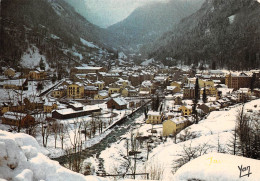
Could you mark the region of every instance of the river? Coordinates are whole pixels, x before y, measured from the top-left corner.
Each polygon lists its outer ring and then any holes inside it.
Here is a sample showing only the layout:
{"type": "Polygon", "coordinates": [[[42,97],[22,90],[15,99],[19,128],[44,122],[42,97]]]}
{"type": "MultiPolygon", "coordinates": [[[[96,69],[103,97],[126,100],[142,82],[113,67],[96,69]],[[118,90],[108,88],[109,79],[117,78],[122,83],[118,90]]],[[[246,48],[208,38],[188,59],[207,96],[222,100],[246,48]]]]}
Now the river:
{"type": "MultiPolygon", "coordinates": [[[[117,123],[117,125],[110,129],[112,129],[112,130],[101,142],[94,145],[82,151],[82,161],[83,161],[88,158],[93,157],[95,154],[99,161],[99,167],[102,171],[103,167],[103,160],[99,158],[100,153],[108,147],[113,143],[114,143],[120,139],[120,137],[130,130],[131,127],[134,126],[135,122],[134,124],[135,119],[139,117],[143,114],[144,114],[144,107],[142,107],[136,111],[122,120],[117,123]]],[[[62,165],[66,164],[68,162],[67,157],[68,156],[62,156],[57,158],[53,159],[57,161],[62,165]]]]}

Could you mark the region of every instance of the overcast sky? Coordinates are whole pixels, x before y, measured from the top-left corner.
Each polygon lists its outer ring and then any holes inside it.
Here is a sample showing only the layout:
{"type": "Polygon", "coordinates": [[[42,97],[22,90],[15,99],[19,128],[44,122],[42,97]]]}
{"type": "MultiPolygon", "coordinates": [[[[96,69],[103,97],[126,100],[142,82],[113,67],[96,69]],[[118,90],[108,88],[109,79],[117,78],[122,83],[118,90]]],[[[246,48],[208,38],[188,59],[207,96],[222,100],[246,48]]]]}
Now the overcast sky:
{"type": "Polygon", "coordinates": [[[145,4],[153,2],[166,2],[170,0],[85,0],[85,2],[87,13],[88,19],[93,23],[98,25],[102,27],[106,27],[113,24],[118,22],[124,19],[136,8],[145,4]]]}

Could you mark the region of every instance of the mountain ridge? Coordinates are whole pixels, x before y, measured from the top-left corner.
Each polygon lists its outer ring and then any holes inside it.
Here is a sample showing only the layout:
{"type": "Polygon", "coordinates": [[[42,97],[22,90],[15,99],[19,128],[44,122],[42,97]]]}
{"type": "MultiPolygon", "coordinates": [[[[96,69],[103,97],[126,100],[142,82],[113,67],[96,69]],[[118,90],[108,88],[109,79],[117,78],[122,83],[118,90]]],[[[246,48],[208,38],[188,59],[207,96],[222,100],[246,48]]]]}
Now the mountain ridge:
{"type": "Polygon", "coordinates": [[[94,46],[90,47],[87,46],[82,43],[81,38],[95,44],[99,47],[106,48],[106,47],[103,43],[102,37],[107,36],[107,31],[98,27],[98,26],[92,24],[79,14],[68,4],[63,0],[55,1],[57,0],[25,0],[21,1],[17,0],[1,0],[1,33],[0,40],[1,44],[0,53],[0,60],[12,66],[19,66],[20,60],[23,54],[34,46],[38,48],[41,54],[46,56],[48,61],[54,65],[51,67],[60,66],[71,65],[67,61],[77,64],[80,63],[82,58],[77,58],[77,54],[83,54],[83,57],[94,56],[98,53],[99,49],[94,46]],[[63,64],[62,60],[67,63],[63,64]]]}
{"type": "Polygon", "coordinates": [[[155,3],[151,3],[145,6],[142,6],[136,9],[125,19],[107,28],[111,32],[113,32],[118,38],[117,42],[115,40],[114,47],[116,43],[117,44],[125,49],[139,49],[137,48],[140,44],[144,44],[152,42],[165,32],[169,31],[177,23],[183,18],[191,14],[197,10],[202,4],[203,0],[189,1],[181,1],[183,0],[174,1],[172,0],[166,3],[165,2],[161,3],[157,2],[155,3]]]}
{"type": "Polygon", "coordinates": [[[151,46],[143,47],[142,52],[147,53],[149,58],[154,57],[157,59],[165,59],[169,57],[179,60],[187,64],[197,64],[201,62],[210,64],[217,61],[218,66],[233,69],[239,69],[247,67],[259,67],[259,45],[260,29],[259,25],[260,23],[260,4],[254,0],[231,0],[227,1],[207,0],[198,11],[189,16],[181,20],[179,24],[173,29],[165,34],[151,46]]]}

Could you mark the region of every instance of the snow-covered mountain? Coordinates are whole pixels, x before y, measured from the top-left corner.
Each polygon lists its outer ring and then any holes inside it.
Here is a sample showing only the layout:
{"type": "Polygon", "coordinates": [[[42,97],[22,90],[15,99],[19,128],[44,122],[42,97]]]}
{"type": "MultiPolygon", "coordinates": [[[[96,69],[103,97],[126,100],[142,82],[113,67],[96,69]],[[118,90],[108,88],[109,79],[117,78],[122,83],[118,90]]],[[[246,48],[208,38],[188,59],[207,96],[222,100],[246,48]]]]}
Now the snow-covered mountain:
{"type": "Polygon", "coordinates": [[[151,46],[146,46],[142,51],[149,54],[149,57],[154,57],[158,59],[164,59],[167,57],[171,57],[175,59],[183,60],[186,64],[197,63],[202,61],[208,63],[216,62],[219,67],[226,66],[231,69],[238,68],[242,68],[259,67],[259,54],[260,46],[259,42],[260,34],[260,3],[255,0],[230,0],[226,1],[214,0],[207,0],[197,12],[186,18],[182,19],[178,25],[170,31],[166,33],[156,42],[151,46]]]}
{"type": "MultiPolygon", "coordinates": [[[[73,7],[68,4],[63,0],[58,1],[54,0],[49,1],[45,0],[28,0],[24,1],[16,0],[1,0],[1,15],[0,60],[4,60],[8,65],[15,67],[20,63],[19,61],[24,57],[28,57],[36,62],[39,61],[34,59],[33,57],[42,57],[47,60],[51,67],[57,67],[59,63],[62,65],[68,65],[78,60],[86,59],[99,53],[101,48],[106,49],[105,45],[103,43],[103,37],[107,36],[107,31],[92,24],[75,11],[73,7]],[[37,49],[37,56],[35,54],[34,49],[37,49]],[[61,62],[63,61],[71,61],[69,62],[61,62]]],[[[21,65],[26,65],[23,61],[21,65]]]]}
{"type": "Polygon", "coordinates": [[[186,17],[195,12],[199,9],[204,0],[190,0],[186,1],[180,0],[171,0],[167,2],[161,2],[151,3],[147,5],[140,7],[135,10],[124,20],[109,27],[108,30],[113,33],[118,37],[117,41],[111,42],[115,46],[128,49],[130,48],[137,49],[140,44],[146,44],[152,42],[159,37],[164,33],[172,29],[182,18],[186,17]]]}

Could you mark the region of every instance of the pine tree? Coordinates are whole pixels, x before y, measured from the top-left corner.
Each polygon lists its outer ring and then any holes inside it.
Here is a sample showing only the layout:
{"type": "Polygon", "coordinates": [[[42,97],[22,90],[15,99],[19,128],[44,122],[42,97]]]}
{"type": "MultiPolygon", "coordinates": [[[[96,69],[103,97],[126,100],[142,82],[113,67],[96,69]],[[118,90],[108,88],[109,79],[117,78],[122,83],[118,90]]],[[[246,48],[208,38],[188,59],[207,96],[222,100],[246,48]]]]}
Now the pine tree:
{"type": "Polygon", "coordinates": [[[196,78],[195,91],[195,97],[193,101],[192,114],[194,115],[195,119],[195,123],[198,124],[198,114],[197,110],[196,110],[199,97],[199,87],[198,78],[196,78]]]}
{"type": "Polygon", "coordinates": [[[200,97],[199,94],[199,87],[198,78],[196,78],[195,89],[195,101],[197,104],[200,97]]]}
{"type": "Polygon", "coordinates": [[[250,86],[251,92],[253,91],[256,79],[256,75],[257,74],[253,73],[251,80],[250,86]]]}
{"type": "Polygon", "coordinates": [[[155,99],[156,98],[152,97],[152,103],[151,107],[154,112],[155,109],[155,99]]]}
{"type": "Polygon", "coordinates": [[[56,74],[53,74],[52,79],[51,79],[53,84],[56,82],[57,78],[56,74]]]}
{"type": "Polygon", "coordinates": [[[203,95],[203,97],[202,98],[204,103],[208,102],[207,101],[207,99],[206,88],[204,84],[203,95]]]}
{"type": "Polygon", "coordinates": [[[41,70],[45,70],[45,62],[44,64],[42,57],[39,63],[39,66],[41,70]]]}
{"type": "Polygon", "coordinates": [[[36,90],[40,92],[42,89],[43,91],[44,86],[43,88],[43,83],[42,82],[38,82],[37,85],[36,90]]]}
{"type": "Polygon", "coordinates": [[[155,111],[158,111],[160,103],[159,96],[157,95],[155,107],[155,111]]]}
{"type": "Polygon", "coordinates": [[[148,115],[148,108],[146,107],[145,106],[144,111],[145,119],[147,119],[148,115]]]}
{"type": "Polygon", "coordinates": [[[212,70],[215,70],[216,68],[216,61],[213,61],[211,67],[212,70]]]}

